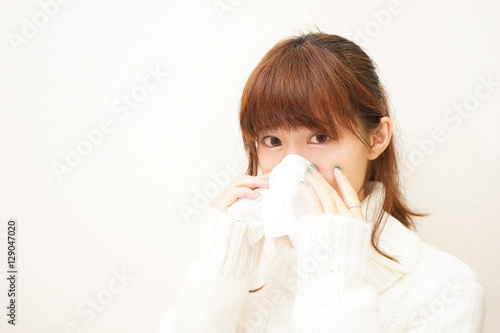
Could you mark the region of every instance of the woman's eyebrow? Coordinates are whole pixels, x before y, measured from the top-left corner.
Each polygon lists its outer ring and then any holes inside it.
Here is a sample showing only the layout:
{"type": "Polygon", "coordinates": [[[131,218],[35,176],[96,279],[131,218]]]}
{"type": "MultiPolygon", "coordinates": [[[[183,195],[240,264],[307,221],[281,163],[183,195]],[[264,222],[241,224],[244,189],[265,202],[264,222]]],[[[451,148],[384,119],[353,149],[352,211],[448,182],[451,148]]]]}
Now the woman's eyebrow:
{"type": "Polygon", "coordinates": [[[260,137],[268,135],[278,135],[282,133],[280,133],[276,130],[266,130],[261,132],[257,135],[260,137]]]}

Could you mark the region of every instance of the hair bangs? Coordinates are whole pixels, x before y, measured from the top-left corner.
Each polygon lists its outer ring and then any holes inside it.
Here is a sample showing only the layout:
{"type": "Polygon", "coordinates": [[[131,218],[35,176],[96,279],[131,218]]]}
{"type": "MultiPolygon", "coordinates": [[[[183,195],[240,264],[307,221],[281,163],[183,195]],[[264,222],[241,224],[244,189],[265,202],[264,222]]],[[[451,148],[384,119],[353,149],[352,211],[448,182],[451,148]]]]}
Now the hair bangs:
{"type": "Polygon", "coordinates": [[[346,85],[338,79],[342,76],[337,73],[338,64],[324,59],[324,55],[315,48],[306,45],[287,42],[279,46],[266,55],[249,78],[242,94],[240,117],[242,127],[255,138],[264,132],[278,128],[289,131],[303,127],[329,135],[335,140],[339,139],[346,130],[351,130],[357,125],[352,123],[353,116],[349,109],[351,108],[346,85]]]}

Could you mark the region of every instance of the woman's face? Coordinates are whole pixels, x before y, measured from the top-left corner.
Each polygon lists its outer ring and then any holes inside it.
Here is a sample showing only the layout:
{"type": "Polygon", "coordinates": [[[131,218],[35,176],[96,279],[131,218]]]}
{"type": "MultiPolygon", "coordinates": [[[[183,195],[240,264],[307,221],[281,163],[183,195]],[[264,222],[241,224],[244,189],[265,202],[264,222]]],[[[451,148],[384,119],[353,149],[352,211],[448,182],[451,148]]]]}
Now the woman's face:
{"type": "Polygon", "coordinates": [[[368,149],[352,134],[347,134],[342,138],[336,141],[324,134],[315,132],[307,128],[303,128],[291,132],[287,132],[280,130],[275,130],[263,133],[258,137],[257,148],[260,169],[262,173],[270,172],[287,154],[296,154],[301,156],[313,163],[333,188],[340,194],[340,190],[335,180],[333,173],[335,166],[339,166],[350,182],[351,186],[357,191],[360,202],[364,199],[365,193],[362,187],[365,176],[369,153],[368,149]]]}

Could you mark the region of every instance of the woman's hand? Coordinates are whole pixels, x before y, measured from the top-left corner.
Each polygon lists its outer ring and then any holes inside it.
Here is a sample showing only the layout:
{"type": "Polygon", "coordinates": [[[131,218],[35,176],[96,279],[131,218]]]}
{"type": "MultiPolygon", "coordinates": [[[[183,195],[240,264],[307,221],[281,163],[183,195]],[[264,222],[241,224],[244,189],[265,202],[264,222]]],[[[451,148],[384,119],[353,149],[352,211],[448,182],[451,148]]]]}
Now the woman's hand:
{"type": "Polygon", "coordinates": [[[239,197],[248,197],[255,200],[261,196],[252,190],[258,188],[269,188],[269,182],[264,180],[270,176],[271,172],[268,172],[264,174],[256,176],[251,176],[243,174],[236,177],[227,185],[217,197],[213,199],[210,205],[215,208],[223,212],[226,212],[228,207],[232,205],[239,197]]]}
{"type": "Polygon", "coordinates": [[[302,183],[299,183],[299,189],[303,198],[306,202],[311,214],[333,214],[353,217],[361,221],[365,221],[361,207],[354,207],[348,210],[347,205],[360,204],[359,199],[356,192],[349,182],[347,178],[338,167],[335,168],[338,172],[333,172],[336,181],[339,186],[343,199],[339,195],[312,163],[305,172],[307,182],[311,185],[312,189],[302,183]]]}

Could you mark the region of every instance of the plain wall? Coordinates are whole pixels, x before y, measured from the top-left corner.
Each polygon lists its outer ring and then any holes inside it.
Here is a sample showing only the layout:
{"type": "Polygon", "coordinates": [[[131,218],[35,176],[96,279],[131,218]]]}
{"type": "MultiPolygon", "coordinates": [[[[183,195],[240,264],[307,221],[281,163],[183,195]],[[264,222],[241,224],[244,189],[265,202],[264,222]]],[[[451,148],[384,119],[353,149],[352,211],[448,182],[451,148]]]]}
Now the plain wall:
{"type": "MultiPolygon", "coordinates": [[[[202,229],[201,210],[219,190],[225,174],[233,177],[247,168],[238,125],[239,99],[245,80],[262,57],[279,39],[318,27],[323,31],[343,36],[361,44],[378,66],[380,77],[391,97],[395,135],[401,143],[401,159],[404,166],[404,190],[413,208],[433,213],[427,218],[419,220],[419,234],[426,242],[451,253],[471,266],[477,273],[487,293],[487,314],[484,332],[500,332],[500,322],[495,314],[500,308],[499,194],[500,90],[500,1],[261,1],[110,1],[98,2],[41,0],[37,1],[1,1],[0,23],[0,248],[1,276],[6,276],[7,219],[17,219],[18,306],[16,327],[6,324],[6,309],[0,310],[0,332],[70,332],[71,326],[85,332],[154,332],[165,312],[178,296],[191,264],[199,258],[202,229]],[[126,107],[126,96],[132,93],[137,101],[126,107]],[[154,82],[150,72],[160,73],[154,82]]],[[[7,304],[7,279],[0,279],[0,304],[7,304]]]]}

